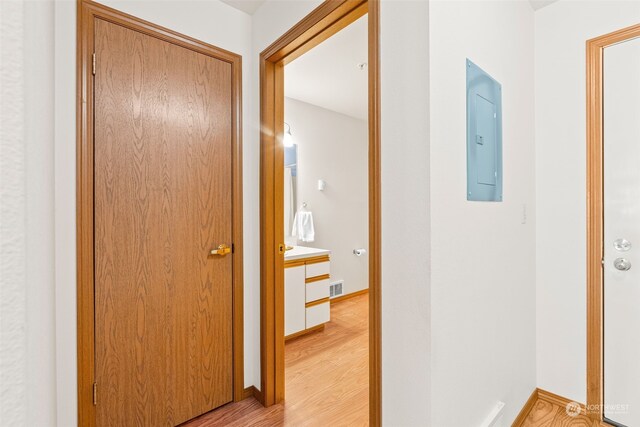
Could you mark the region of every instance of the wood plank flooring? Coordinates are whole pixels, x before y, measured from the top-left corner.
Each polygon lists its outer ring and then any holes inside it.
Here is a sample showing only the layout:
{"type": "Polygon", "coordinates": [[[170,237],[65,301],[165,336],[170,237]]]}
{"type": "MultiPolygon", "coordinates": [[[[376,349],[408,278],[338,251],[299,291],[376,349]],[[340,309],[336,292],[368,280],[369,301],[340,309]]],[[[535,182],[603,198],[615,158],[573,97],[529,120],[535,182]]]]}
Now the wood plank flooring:
{"type": "Polygon", "coordinates": [[[284,403],[264,409],[254,398],[229,404],[182,425],[185,427],[202,427],[225,426],[239,427],[256,426],[368,426],[368,294],[331,304],[331,320],[323,330],[288,341],[285,347],[285,382],[286,398],[284,403]]]}
{"type": "Polygon", "coordinates": [[[544,400],[538,399],[535,403],[524,421],[520,427],[599,427],[600,423],[591,419],[584,415],[570,416],[566,413],[566,408],[561,406],[544,400]]]}

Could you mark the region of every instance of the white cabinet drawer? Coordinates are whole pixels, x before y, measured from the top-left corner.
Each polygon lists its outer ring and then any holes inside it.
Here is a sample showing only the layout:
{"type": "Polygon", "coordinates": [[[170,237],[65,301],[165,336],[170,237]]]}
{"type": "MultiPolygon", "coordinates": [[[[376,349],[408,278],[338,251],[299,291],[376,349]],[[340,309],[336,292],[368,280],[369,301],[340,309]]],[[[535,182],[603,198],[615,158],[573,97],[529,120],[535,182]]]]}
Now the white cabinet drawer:
{"type": "Polygon", "coordinates": [[[307,307],[306,308],[306,328],[308,329],[326,322],[330,321],[330,303],[328,300],[327,302],[307,307]]]}
{"type": "Polygon", "coordinates": [[[285,336],[296,333],[305,329],[306,314],[305,307],[305,271],[304,266],[285,268],[285,278],[284,282],[285,290],[285,336]]]}
{"type": "Polygon", "coordinates": [[[322,279],[324,280],[313,281],[315,282],[306,283],[306,302],[310,302],[330,297],[330,279],[322,279]]]}
{"type": "Polygon", "coordinates": [[[330,261],[315,263],[311,263],[306,265],[306,278],[317,277],[317,276],[328,275],[330,274],[330,261]]]}

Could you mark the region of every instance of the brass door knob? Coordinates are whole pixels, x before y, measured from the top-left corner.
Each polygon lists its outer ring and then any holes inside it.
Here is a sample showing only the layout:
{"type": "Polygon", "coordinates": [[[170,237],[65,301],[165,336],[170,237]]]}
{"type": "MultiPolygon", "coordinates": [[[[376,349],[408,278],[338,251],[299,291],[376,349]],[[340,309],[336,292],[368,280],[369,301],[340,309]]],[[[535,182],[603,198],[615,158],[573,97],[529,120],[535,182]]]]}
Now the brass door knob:
{"type": "Polygon", "coordinates": [[[230,247],[225,244],[221,244],[215,249],[211,250],[210,255],[215,255],[224,256],[230,253],[231,253],[231,247],[230,247]]]}

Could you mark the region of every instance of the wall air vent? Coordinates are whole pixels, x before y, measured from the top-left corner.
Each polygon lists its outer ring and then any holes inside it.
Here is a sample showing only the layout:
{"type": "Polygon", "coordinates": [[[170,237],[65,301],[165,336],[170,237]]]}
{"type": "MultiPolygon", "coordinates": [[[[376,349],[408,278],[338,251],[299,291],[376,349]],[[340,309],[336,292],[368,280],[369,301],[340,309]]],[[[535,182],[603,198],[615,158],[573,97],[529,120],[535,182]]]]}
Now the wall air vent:
{"type": "Polygon", "coordinates": [[[339,296],[343,294],[343,286],[344,282],[343,280],[339,280],[339,281],[332,282],[330,285],[330,298],[333,298],[339,296]]]}

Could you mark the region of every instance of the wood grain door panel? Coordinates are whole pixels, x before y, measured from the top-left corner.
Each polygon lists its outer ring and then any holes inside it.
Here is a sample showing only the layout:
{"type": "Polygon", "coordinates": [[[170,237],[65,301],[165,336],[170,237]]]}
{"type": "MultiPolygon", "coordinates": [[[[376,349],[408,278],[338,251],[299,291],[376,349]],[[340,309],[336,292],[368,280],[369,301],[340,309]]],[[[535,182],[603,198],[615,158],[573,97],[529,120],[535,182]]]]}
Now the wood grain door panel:
{"type": "Polygon", "coordinates": [[[147,426],[176,425],[233,400],[232,305],[232,257],[211,257],[208,252],[220,243],[232,244],[232,71],[229,63],[100,19],[95,19],[96,74],[95,79],[95,168],[94,172],[95,246],[95,348],[96,378],[100,392],[96,425],[143,425],[147,426]]]}

